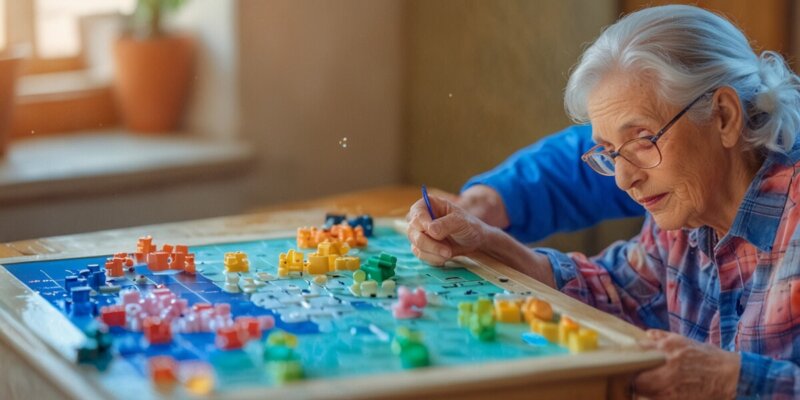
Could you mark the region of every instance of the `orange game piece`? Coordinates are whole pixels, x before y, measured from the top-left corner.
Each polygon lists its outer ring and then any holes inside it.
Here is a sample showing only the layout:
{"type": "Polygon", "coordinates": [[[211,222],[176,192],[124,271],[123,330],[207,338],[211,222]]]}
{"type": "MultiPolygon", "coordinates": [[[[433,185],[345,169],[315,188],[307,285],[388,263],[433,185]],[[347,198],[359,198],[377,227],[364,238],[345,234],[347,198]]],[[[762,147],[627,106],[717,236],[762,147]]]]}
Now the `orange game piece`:
{"type": "Polygon", "coordinates": [[[171,390],[178,380],[177,374],[178,366],[174,358],[170,356],[155,356],[148,359],[148,367],[150,374],[151,382],[160,390],[171,390]]]}
{"type": "Polygon", "coordinates": [[[169,253],[165,252],[155,252],[147,254],[147,265],[150,270],[155,272],[162,271],[169,269],[169,253]]]}
{"type": "Polygon", "coordinates": [[[118,258],[115,257],[106,261],[105,265],[106,273],[108,277],[120,277],[124,275],[124,271],[123,266],[124,259],[118,258]]]}
{"type": "Polygon", "coordinates": [[[196,271],[195,258],[194,254],[187,254],[186,257],[184,269],[185,272],[192,275],[196,274],[196,271]]]}

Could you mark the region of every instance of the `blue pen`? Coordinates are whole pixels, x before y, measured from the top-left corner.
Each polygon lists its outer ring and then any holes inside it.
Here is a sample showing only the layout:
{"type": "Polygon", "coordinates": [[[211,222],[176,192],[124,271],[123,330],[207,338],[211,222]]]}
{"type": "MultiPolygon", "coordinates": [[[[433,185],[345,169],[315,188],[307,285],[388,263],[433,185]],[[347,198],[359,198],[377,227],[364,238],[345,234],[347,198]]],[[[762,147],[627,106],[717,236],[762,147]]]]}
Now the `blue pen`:
{"type": "Polygon", "coordinates": [[[424,199],[427,209],[432,220],[436,219],[436,217],[433,211],[428,194],[426,186],[423,184],[421,187],[423,199],[424,199]]]}

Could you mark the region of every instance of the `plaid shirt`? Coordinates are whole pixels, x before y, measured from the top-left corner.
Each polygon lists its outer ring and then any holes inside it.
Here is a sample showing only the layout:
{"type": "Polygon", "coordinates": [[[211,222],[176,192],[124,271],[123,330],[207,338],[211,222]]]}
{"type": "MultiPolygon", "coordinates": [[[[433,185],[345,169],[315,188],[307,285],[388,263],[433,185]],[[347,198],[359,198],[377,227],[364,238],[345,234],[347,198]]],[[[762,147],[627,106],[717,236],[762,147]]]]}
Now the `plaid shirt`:
{"type": "Polygon", "coordinates": [[[738,398],[800,398],[800,250],[800,206],[800,179],[794,179],[800,170],[800,147],[787,154],[770,153],[751,184],[728,233],[720,241],[711,227],[670,231],[660,230],[648,213],[640,235],[628,241],[615,243],[594,258],[576,253],[565,254],[549,249],[536,249],[549,256],[558,288],[563,292],[599,309],[620,317],[640,327],[669,330],[701,342],[707,342],[726,350],[741,352],[741,368],[737,391],[738,398]]]}

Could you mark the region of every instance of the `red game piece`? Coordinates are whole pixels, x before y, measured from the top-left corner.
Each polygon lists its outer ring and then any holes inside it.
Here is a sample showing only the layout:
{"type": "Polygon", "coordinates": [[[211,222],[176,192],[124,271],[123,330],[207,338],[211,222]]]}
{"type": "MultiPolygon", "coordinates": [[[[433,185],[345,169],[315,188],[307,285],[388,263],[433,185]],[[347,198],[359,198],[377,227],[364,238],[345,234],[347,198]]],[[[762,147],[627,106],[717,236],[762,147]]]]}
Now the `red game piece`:
{"type": "Polygon", "coordinates": [[[101,308],[100,313],[100,318],[103,323],[110,327],[113,326],[117,326],[124,327],[126,320],[126,314],[125,310],[124,305],[109,305],[101,308]]]}
{"type": "Polygon", "coordinates": [[[147,340],[151,344],[164,344],[169,343],[172,339],[170,322],[160,320],[160,318],[151,316],[144,319],[142,329],[147,340]]]}
{"type": "Polygon", "coordinates": [[[178,379],[177,374],[178,365],[174,358],[170,356],[156,356],[148,358],[148,364],[151,380],[155,386],[162,388],[170,387],[176,383],[178,379]]]}
{"type": "Polygon", "coordinates": [[[224,350],[228,350],[239,349],[243,346],[245,340],[241,336],[239,330],[235,327],[224,327],[217,329],[215,340],[215,345],[219,348],[224,350]]]}

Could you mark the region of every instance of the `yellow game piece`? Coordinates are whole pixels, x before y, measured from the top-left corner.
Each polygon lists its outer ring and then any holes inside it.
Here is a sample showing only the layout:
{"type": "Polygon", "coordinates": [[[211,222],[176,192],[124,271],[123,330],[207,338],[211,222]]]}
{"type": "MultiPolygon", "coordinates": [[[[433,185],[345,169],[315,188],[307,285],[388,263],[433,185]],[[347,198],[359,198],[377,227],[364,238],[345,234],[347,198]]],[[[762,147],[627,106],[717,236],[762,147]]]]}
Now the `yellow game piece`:
{"type": "Polygon", "coordinates": [[[249,262],[246,253],[242,252],[229,252],[224,254],[224,267],[226,272],[249,272],[249,262]]]}
{"type": "Polygon", "coordinates": [[[203,362],[183,362],[180,367],[183,378],[184,386],[187,392],[194,395],[207,395],[213,392],[215,384],[214,374],[212,368],[207,364],[203,362]]]}
{"type": "Polygon", "coordinates": [[[303,264],[304,255],[302,252],[298,252],[294,250],[290,250],[286,253],[282,253],[279,255],[278,274],[281,277],[285,277],[292,273],[301,273],[303,270],[303,264]]]}
{"type": "Polygon", "coordinates": [[[492,314],[492,303],[490,299],[481,297],[477,300],[474,307],[474,312],[480,314],[492,314]]]}
{"type": "Polygon", "coordinates": [[[521,317],[519,304],[515,301],[511,300],[496,300],[494,309],[497,321],[505,323],[517,323],[521,322],[521,317]]]}
{"type": "Polygon", "coordinates": [[[540,321],[538,325],[539,330],[538,333],[544,337],[549,341],[554,344],[558,344],[559,338],[559,325],[553,322],[540,321]]]}
{"type": "Polygon", "coordinates": [[[531,331],[537,333],[541,333],[541,328],[540,330],[541,323],[546,322],[534,317],[528,321],[530,326],[531,331]]]}
{"type": "Polygon", "coordinates": [[[570,333],[568,340],[568,347],[571,353],[579,353],[596,350],[598,346],[598,335],[596,331],[585,328],[581,328],[576,332],[570,333]]]}
{"type": "Polygon", "coordinates": [[[328,280],[326,275],[318,275],[313,278],[313,283],[319,286],[323,286],[326,285],[328,280]]]}
{"type": "Polygon", "coordinates": [[[562,316],[561,320],[559,324],[559,343],[565,346],[568,345],[569,335],[574,332],[578,331],[579,327],[578,323],[566,316],[562,316]]]}
{"type": "Polygon", "coordinates": [[[328,272],[329,257],[325,255],[313,254],[309,254],[307,262],[304,266],[304,269],[307,274],[317,275],[324,274],[328,272]]]}
{"type": "Polygon", "coordinates": [[[339,257],[335,259],[334,264],[334,270],[337,271],[347,270],[354,271],[360,269],[360,260],[358,257],[346,256],[342,256],[344,257],[339,257]]]}

